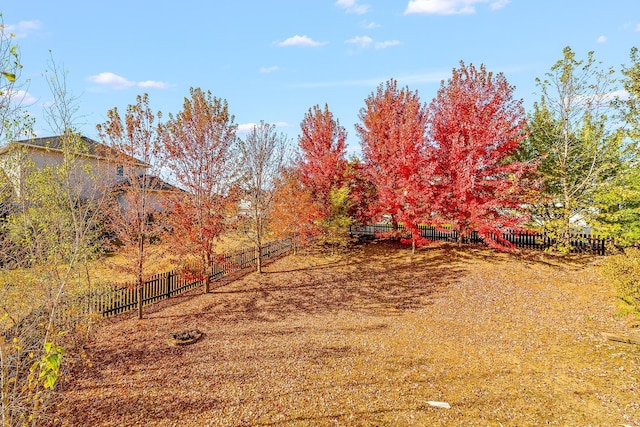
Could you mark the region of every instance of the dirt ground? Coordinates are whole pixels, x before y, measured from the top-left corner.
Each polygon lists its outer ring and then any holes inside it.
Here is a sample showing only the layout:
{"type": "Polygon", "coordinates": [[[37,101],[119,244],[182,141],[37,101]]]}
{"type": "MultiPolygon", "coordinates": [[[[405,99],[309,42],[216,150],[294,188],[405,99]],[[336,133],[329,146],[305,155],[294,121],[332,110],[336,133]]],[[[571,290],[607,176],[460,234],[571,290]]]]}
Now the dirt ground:
{"type": "Polygon", "coordinates": [[[354,246],[350,251],[335,256],[314,252],[287,257],[267,266],[265,275],[252,274],[203,296],[200,292],[167,300],[147,310],[147,318],[139,321],[129,314],[105,321],[86,348],[86,358],[77,360],[66,380],[59,384],[59,402],[51,418],[51,425],[76,426],[371,426],[640,426],[640,347],[604,340],[601,331],[632,332],[632,320],[618,316],[613,288],[596,273],[597,258],[568,258],[529,252],[516,256],[485,249],[438,244],[420,249],[413,257],[409,249],[388,241],[354,246]],[[194,345],[171,348],[167,343],[168,334],[196,327],[205,335],[194,345]],[[451,408],[434,407],[429,402],[447,402],[451,408]]]}

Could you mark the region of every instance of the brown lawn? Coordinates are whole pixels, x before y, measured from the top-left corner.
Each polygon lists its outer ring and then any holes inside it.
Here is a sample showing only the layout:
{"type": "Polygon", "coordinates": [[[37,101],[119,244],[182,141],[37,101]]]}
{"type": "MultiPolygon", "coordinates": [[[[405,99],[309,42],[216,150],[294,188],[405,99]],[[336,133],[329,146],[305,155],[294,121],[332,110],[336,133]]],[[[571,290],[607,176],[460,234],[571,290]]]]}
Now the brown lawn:
{"type": "Polygon", "coordinates": [[[413,258],[407,248],[383,242],[355,247],[345,254],[331,256],[315,253],[287,257],[268,266],[266,275],[253,274],[209,293],[178,297],[151,308],[142,322],[129,315],[104,322],[87,348],[87,361],[78,361],[59,388],[60,396],[55,425],[102,426],[519,426],[601,426],[640,425],[640,347],[603,340],[601,331],[630,332],[630,320],[618,316],[612,289],[596,272],[597,258],[564,258],[528,252],[518,257],[485,249],[438,245],[420,249],[413,258]],[[169,333],[197,327],[206,335],[195,345],[170,348],[165,341],[169,333]],[[429,406],[429,401],[448,402],[451,409],[429,406]]]}

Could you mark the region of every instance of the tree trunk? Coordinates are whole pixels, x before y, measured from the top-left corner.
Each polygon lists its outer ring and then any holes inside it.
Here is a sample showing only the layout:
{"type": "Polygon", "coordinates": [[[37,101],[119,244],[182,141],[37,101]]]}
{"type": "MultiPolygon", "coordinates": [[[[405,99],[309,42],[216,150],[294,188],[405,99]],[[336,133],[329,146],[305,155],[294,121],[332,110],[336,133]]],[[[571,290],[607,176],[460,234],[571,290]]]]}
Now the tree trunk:
{"type": "Polygon", "coordinates": [[[206,276],[205,279],[205,288],[204,293],[207,294],[210,292],[211,267],[211,261],[209,257],[210,256],[205,256],[205,267],[204,271],[206,276]]]}
{"type": "Polygon", "coordinates": [[[257,245],[256,247],[257,273],[261,274],[262,272],[262,254],[261,256],[262,250],[260,249],[262,249],[260,245],[257,245]]]}
{"type": "Polygon", "coordinates": [[[571,241],[570,218],[570,214],[568,210],[563,213],[562,236],[562,242],[564,247],[563,250],[570,252],[571,248],[571,241]]]}
{"type": "Polygon", "coordinates": [[[138,310],[138,320],[143,319],[143,290],[144,282],[140,281],[138,281],[138,293],[137,291],[138,302],[137,306],[138,310]]]}
{"type": "Polygon", "coordinates": [[[256,239],[255,244],[256,242],[257,258],[257,273],[262,274],[262,236],[263,226],[262,219],[260,215],[261,211],[256,210],[256,239]]]}
{"type": "Polygon", "coordinates": [[[138,320],[143,319],[143,290],[144,282],[143,278],[144,268],[144,260],[145,248],[144,243],[145,231],[143,223],[139,217],[140,224],[140,228],[138,232],[138,254],[137,269],[138,301],[138,320]]]}

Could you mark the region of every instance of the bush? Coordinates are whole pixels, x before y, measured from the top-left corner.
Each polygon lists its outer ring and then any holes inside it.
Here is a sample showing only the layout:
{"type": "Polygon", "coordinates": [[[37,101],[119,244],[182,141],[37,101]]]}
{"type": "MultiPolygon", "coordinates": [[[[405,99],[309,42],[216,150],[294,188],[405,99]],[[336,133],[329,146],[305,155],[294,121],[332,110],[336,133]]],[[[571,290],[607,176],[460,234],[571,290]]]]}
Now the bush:
{"type": "Polygon", "coordinates": [[[623,308],[628,312],[633,312],[640,320],[640,249],[632,248],[627,248],[624,254],[616,255],[608,257],[602,267],[602,272],[604,276],[612,281],[616,287],[619,297],[623,303],[623,308]]]}

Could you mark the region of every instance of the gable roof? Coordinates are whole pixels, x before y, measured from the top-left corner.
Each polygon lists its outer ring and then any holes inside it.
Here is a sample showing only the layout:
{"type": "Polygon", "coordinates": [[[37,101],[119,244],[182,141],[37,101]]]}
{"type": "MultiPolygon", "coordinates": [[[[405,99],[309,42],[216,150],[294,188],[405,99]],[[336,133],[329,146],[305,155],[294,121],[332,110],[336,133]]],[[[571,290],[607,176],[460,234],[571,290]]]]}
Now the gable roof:
{"type": "MultiPolygon", "coordinates": [[[[115,159],[123,157],[128,158],[133,162],[143,166],[148,166],[146,163],[134,157],[124,154],[113,148],[82,135],[78,136],[83,144],[86,151],[79,154],[102,159],[115,159]]],[[[19,140],[13,141],[0,148],[0,155],[8,152],[16,145],[25,146],[23,147],[62,152],[64,143],[62,134],[57,136],[43,137],[19,140]]]]}
{"type": "Polygon", "coordinates": [[[141,174],[134,177],[123,177],[118,183],[114,185],[114,189],[121,189],[132,186],[132,181],[136,183],[136,188],[140,188],[144,186],[151,190],[156,191],[183,192],[185,191],[165,181],[157,176],[146,174],[141,174]]]}

